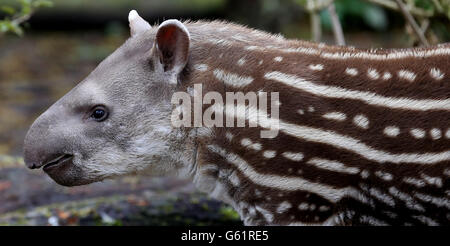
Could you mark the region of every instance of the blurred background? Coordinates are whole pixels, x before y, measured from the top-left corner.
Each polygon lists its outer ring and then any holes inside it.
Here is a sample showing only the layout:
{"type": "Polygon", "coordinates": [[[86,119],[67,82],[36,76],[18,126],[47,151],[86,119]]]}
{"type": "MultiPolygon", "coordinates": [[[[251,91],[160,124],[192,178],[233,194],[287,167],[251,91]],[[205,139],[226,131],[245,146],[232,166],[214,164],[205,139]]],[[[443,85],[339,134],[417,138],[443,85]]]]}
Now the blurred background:
{"type": "Polygon", "coordinates": [[[289,38],[318,41],[330,44],[345,44],[361,48],[395,48],[431,45],[450,41],[450,0],[334,0],[219,0],[0,0],[0,225],[240,225],[239,217],[230,207],[197,192],[189,181],[167,178],[126,177],[80,187],[66,188],[58,185],[40,171],[28,171],[23,164],[22,145],[27,129],[37,116],[89,74],[97,64],[124,42],[129,36],[127,17],[130,10],[135,8],[149,23],[160,23],[166,19],[175,18],[184,20],[189,19],[226,20],[273,33],[280,33],[289,38]]]}

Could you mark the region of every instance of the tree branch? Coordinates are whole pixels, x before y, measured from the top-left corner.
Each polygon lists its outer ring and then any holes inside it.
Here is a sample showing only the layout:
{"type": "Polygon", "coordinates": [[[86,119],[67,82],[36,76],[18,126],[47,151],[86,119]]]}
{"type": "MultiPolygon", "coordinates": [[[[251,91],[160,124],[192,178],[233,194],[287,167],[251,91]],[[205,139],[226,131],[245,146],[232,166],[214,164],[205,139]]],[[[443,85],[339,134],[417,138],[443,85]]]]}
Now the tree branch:
{"type": "Polygon", "coordinates": [[[316,0],[307,0],[306,4],[307,4],[306,8],[308,11],[310,15],[310,21],[312,36],[312,40],[316,42],[320,42],[321,40],[322,35],[321,22],[319,12],[321,10],[316,9],[315,3],[316,4],[317,4],[316,0]]]}
{"type": "Polygon", "coordinates": [[[307,7],[308,11],[313,12],[318,12],[328,7],[334,0],[308,0],[307,3],[307,7]]]}
{"type": "Polygon", "coordinates": [[[11,22],[17,25],[19,25],[29,20],[31,17],[33,13],[33,12],[32,10],[29,14],[23,15],[17,17],[12,19],[11,22]]]}
{"type": "Polygon", "coordinates": [[[414,19],[414,18],[408,10],[402,1],[403,0],[395,0],[399,8],[407,21],[408,21],[414,32],[419,39],[421,43],[425,46],[429,46],[429,43],[426,39],[423,32],[414,19]]]}
{"type": "MultiPolygon", "coordinates": [[[[434,16],[434,13],[431,11],[425,11],[425,10],[414,7],[405,7],[411,14],[416,16],[423,17],[430,17],[434,16]]],[[[387,8],[399,11],[400,10],[397,4],[394,2],[390,0],[366,0],[369,2],[377,4],[387,8]]]]}
{"type": "Polygon", "coordinates": [[[445,11],[444,10],[442,6],[439,2],[438,0],[433,0],[433,2],[436,7],[436,8],[440,14],[441,13],[445,11]]]}
{"type": "Polygon", "coordinates": [[[339,18],[336,12],[335,5],[333,1],[328,7],[328,11],[330,15],[331,20],[334,34],[335,38],[337,44],[342,46],[345,45],[345,40],[341,24],[339,20],[339,18]]]}

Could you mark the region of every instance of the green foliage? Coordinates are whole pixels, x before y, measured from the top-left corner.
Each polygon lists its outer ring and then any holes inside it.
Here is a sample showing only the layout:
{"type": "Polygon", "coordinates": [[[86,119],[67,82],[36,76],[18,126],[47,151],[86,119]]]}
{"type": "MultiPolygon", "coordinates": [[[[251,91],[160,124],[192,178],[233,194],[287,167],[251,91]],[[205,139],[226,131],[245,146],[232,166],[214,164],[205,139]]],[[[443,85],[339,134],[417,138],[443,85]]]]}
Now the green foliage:
{"type": "Polygon", "coordinates": [[[433,13],[433,16],[440,15],[444,15],[448,18],[450,19],[450,0],[405,0],[408,4],[420,9],[433,13]]]}
{"type": "MultiPolygon", "coordinates": [[[[345,28],[351,24],[344,20],[360,20],[366,25],[378,31],[384,31],[388,26],[388,20],[386,12],[383,8],[377,5],[370,3],[366,1],[356,0],[336,0],[335,3],[337,12],[343,26],[345,28]]],[[[326,29],[331,29],[331,22],[328,11],[321,11],[321,19],[323,24],[326,29]]]]}
{"type": "Polygon", "coordinates": [[[0,6],[0,10],[7,15],[3,20],[0,20],[0,33],[6,33],[10,32],[20,36],[24,35],[23,34],[23,29],[22,27],[23,23],[27,21],[35,11],[41,8],[46,7],[52,7],[53,3],[48,0],[16,0],[19,6],[15,8],[15,7],[7,5],[0,6]]]}
{"type": "Polygon", "coordinates": [[[239,214],[234,210],[231,208],[227,206],[224,206],[220,208],[219,213],[222,215],[223,219],[228,220],[239,220],[240,218],[239,214]]]}
{"type": "MultiPolygon", "coordinates": [[[[404,18],[395,1],[389,0],[292,0],[303,7],[308,11],[316,12],[320,13],[320,22],[325,29],[332,30],[332,24],[329,13],[326,9],[332,1],[335,3],[336,11],[343,29],[345,30],[361,23],[377,31],[386,31],[389,26],[387,10],[397,12],[399,18],[404,18]]],[[[425,35],[436,43],[440,40],[448,40],[450,36],[450,25],[448,24],[450,19],[450,0],[402,0],[419,25],[423,26],[425,35]]],[[[416,38],[414,33],[406,31],[413,43],[416,38]]]]}

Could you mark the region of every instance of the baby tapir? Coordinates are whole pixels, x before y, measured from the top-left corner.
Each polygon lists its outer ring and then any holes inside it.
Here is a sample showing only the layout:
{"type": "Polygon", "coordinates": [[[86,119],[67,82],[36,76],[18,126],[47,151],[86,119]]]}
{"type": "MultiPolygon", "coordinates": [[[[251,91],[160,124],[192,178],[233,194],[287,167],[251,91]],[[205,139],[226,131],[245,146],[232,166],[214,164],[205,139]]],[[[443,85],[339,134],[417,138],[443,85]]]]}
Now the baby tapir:
{"type": "Polygon", "coordinates": [[[397,50],[363,50],[297,41],[224,22],[181,22],[170,19],[153,28],[133,10],[128,16],[132,36],[80,83],[39,117],[31,127],[25,139],[24,151],[27,167],[35,169],[41,168],[59,184],[67,186],[82,185],[118,176],[144,172],[154,175],[175,175],[192,179],[199,189],[233,206],[247,225],[427,225],[450,224],[449,178],[450,174],[450,44],[435,47],[397,50]]]}

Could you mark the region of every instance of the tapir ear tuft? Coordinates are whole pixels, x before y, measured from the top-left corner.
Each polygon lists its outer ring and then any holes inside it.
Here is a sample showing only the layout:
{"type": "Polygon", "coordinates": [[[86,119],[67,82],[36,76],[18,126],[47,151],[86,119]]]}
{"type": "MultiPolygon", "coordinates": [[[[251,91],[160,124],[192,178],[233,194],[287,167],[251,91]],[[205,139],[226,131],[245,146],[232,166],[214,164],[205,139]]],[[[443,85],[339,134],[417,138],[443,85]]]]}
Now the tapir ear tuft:
{"type": "Polygon", "coordinates": [[[176,20],[167,20],[162,23],[159,27],[156,35],[155,46],[156,55],[158,55],[160,60],[164,67],[164,71],[172,71],[177,74],[181,72],[187,64],[189,52],[190,35],[186,27],[180,21],[176,20]]]}
{"type": "Polygon", "coordinates": [[[136,10],[131,10],[129,13],[128,17],[130,29],[131,36],[134,36],[138,34],[146,31],[151,29],[151,25],[141,17],[139,15],[136,10]]]}

